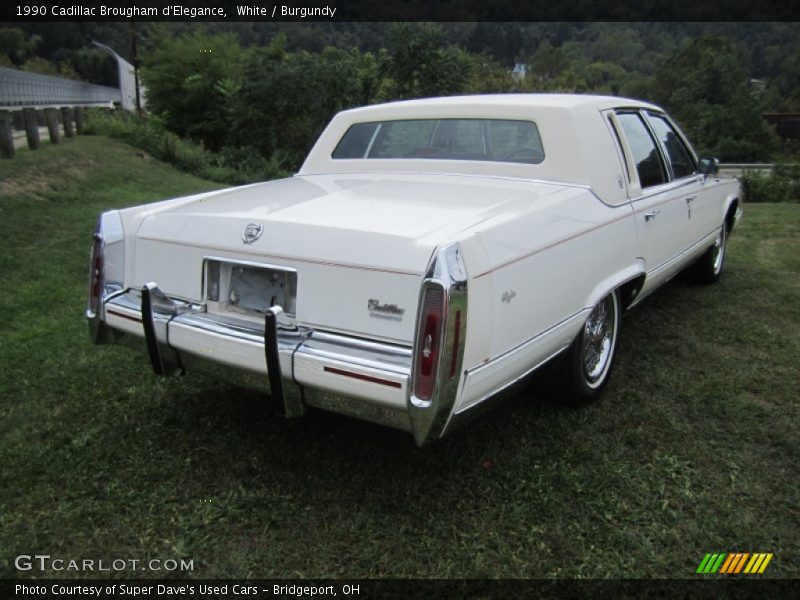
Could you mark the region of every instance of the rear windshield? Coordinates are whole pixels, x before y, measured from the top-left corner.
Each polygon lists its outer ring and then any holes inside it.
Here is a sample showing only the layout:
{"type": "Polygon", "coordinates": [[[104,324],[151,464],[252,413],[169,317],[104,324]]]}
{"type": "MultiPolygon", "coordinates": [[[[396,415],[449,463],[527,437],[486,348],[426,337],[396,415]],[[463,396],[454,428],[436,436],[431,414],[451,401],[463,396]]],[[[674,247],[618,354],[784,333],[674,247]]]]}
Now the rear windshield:
{"type": "Polygon", "coordinates": [[[339,142],[332,154],[332,159],[425,159],[491,161],[537,164],[544,160],[544,152],[538,129],[534,122],[517,120],[483,119],[417,119],[359,123],[351,126],[339,142]]]}

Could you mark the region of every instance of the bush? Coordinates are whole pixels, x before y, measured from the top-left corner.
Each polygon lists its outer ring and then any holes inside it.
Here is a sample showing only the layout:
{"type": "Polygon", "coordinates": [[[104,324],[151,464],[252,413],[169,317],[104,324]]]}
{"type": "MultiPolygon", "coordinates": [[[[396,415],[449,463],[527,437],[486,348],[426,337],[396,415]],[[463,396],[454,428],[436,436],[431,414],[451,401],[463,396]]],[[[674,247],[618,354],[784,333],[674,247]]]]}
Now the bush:
{"type": "Polygon", "coordinates": [[[330,119],[340,110],[368,103],[376,85],[377,65],[373,55],[327,47],[320,55],[306,52],[286,53],[279,37],[270,47],[258,49],[252,52],[246,68],[249,75],[232,102],[232,128],[226,142],[235,146],[254,146],[263,155],[270,156],[288,169],[297,169],[330,119]]]}
{"type": "Polygon", "coordinates": [[[753,203],[762,202],[800,202],[800,165],[782,165],[778,164],[772,174],[756,171],[745,171],[741,179],[745,201],[753,203]]]}
{"type": "Polygon", "coordinates": [[[788,180],[790,187],[789,201],[800,202],[800,163],[794,163],[792,164],[777,164],[775,167],[774,175],[788,180]]]}
{"type": "Polygon", "coordinates": [[[87,133],[104,135],[121,140],[144,151],[158,159],[173,164],[183,170],[207,179],[227,184],[244,184],[287,176],[275,160],[267,160],[253,148],[237,148],[225,147],[218,154],[208,151],[192,141],[182,139],[166,129],[158,118],[140,118],[125,112],[107,113],[100,111],[90,111],[87,126],[87,133]]]}

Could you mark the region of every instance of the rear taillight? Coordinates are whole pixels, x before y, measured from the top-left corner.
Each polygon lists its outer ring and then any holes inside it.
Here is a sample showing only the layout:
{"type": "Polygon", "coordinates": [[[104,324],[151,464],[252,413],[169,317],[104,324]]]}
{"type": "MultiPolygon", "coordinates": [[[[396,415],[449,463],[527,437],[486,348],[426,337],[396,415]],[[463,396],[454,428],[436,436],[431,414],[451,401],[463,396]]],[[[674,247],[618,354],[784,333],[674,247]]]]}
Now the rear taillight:
{"type": "Polygon", "coordinates": [[[425,401],[432,399],[439,366],[444,329],[445,311],[445,295],[442,286],[431,285],[426,287],[420,307],[420,313],[418,323],[417,342],[416,371],[414,375],[414,395],[417,399],[425,401]]]}
{"type": "Polygon", "coordinates": [[[93,242],[90,261],[89,292],[89,312],[96,313],[99,307],[102,295],[103,289],[104,259],[103,248],[103,238],[99,233],[95,233],[93,242]]]}
{"type": "Polygon", "coordinates": [[[468,278],[459,245],[454,243],[436,250],[433,254],[426,270],[421,288],[411,367],[411,379],[407,401],[410,426],[418,445],[423,445],[442,436],[446,430],[456,404],[462,377],[467,321],[467,292],[468,278]]]}

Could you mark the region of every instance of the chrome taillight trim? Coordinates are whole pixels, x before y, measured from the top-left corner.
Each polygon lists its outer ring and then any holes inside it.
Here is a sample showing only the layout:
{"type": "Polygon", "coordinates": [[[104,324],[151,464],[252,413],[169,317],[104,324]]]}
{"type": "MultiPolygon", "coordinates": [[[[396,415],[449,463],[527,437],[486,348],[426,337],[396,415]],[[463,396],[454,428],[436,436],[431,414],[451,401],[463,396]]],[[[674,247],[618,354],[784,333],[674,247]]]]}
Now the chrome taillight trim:
{"type": "Polygon", "coordinates": [[[99,215],[93,235],[90,257],[87,303],[85,315],[89,323],[91,339],[96,343],[103,343],[105,333],[102,327],[104,302],[109,295],[123,288],[124,262],[125,253],[124,244],[124,231],[119,211],[106,211],[99,215]],[[95,278],[96,260],[100,257],[100,271],[95,278]]]}
{"type": "Polygon", "coordinates": [[[420,332],[423,305],[426,293],[433,286],[440,287],[444,292],[444,300],[441,339],[441,350],[439,354],[434,389],[430,399],[426,400],[414,397],[415,379],[420,358],[420,346],[424,342],[419,334],[415,335],[412,357],[411,374],[407,404],[412,431],[419,446],[441,437],[444,433],[454,407],[461,381],[467,321],[468,276],[459,247],[456,243],[438,249],[433,255],[426,271],[426,276],[421,286],[417,310],[416,332],[420,332]],[[460,330],[455,329],[457,320],[460,330]]]}
{"type": "Polygon", "coordinates": [[[92,246],[90,254],[87,306],[86,316],[90,319],[97,317],[102,307],[102,303],[104,288],[104,270],[103,266],[104,254],[104,239],[100,229],[100,224],[99,222],[97,228],[93,236],[92,246]],[[98,273],[96,263],[99,256],[101,265],[98,273]],[[95,288],[98,290],[95,294],[95,288]]]}
{"type": "Polygon", "coordinates": [[[439,373],[443,366],[443,356],[445,352],[446,335],[448,316],[448,304],[447,289],[440,281],[433,279],[424,279],[418,301],[417,320],[414,339],[415,343],[412,355],[412,376],[409,394],[410,402],[418,407],[426,409],[430,407],[434,399],[438,385],[439,373]],[[419,392],[418,377],[421,366],[422,356],[420,350],[420,345],[424,349],[427,342],[423,337],[427,329],[423,319],[427,314],[424,309],[428,301],[428,295],[437,292],[441,295],[441,317],[437,333],[438,354],[432,378],[433,382],[430,397],[424,398],[417,395],[419,392]]]}

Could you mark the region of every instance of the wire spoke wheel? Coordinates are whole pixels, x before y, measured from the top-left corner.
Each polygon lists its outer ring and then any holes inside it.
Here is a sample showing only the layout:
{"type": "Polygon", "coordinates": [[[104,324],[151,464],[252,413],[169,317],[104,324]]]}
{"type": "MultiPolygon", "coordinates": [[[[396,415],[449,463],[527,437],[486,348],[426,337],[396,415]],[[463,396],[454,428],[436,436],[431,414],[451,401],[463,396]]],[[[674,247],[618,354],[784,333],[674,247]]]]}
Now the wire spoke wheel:
{"type": "Polygon", "coordinates": [[[599,398],[611,372],[621,322],[621,297],[619,291],[615,290],[606,295],[592,308],[569,348],[553,367],[548,385],[550,398],[565,405],[578,406],[592,402],[599,398]]]}
{"type": "Polygon", "coordinates": [[[587,384],[591,387],[598,386],[605,377],[611,362],[616,339],[618,313],[616,305],[616,298],[615,294],[609,294],[594,307],[584,326],[581,343],[582,355],[583,376],[587,384]]]}
{"type": "Polygon", "coordinates": [[[687,273],[692,280],[698,283],[707,284],[715,283],[719,279],[725,264],[728,233],[727,221],[723,221],[714,238],[713,244],[709,246],[705,252],[698,258],[696,262],[687,269],[687,273]]]}
{"type": "Polygon", "coordinates": [[[718,276],[722,269],[725,254],[726,242],[726,227],[722,226],[714,242],[712,253],[712,262],[714,274],[718,276]]]}

